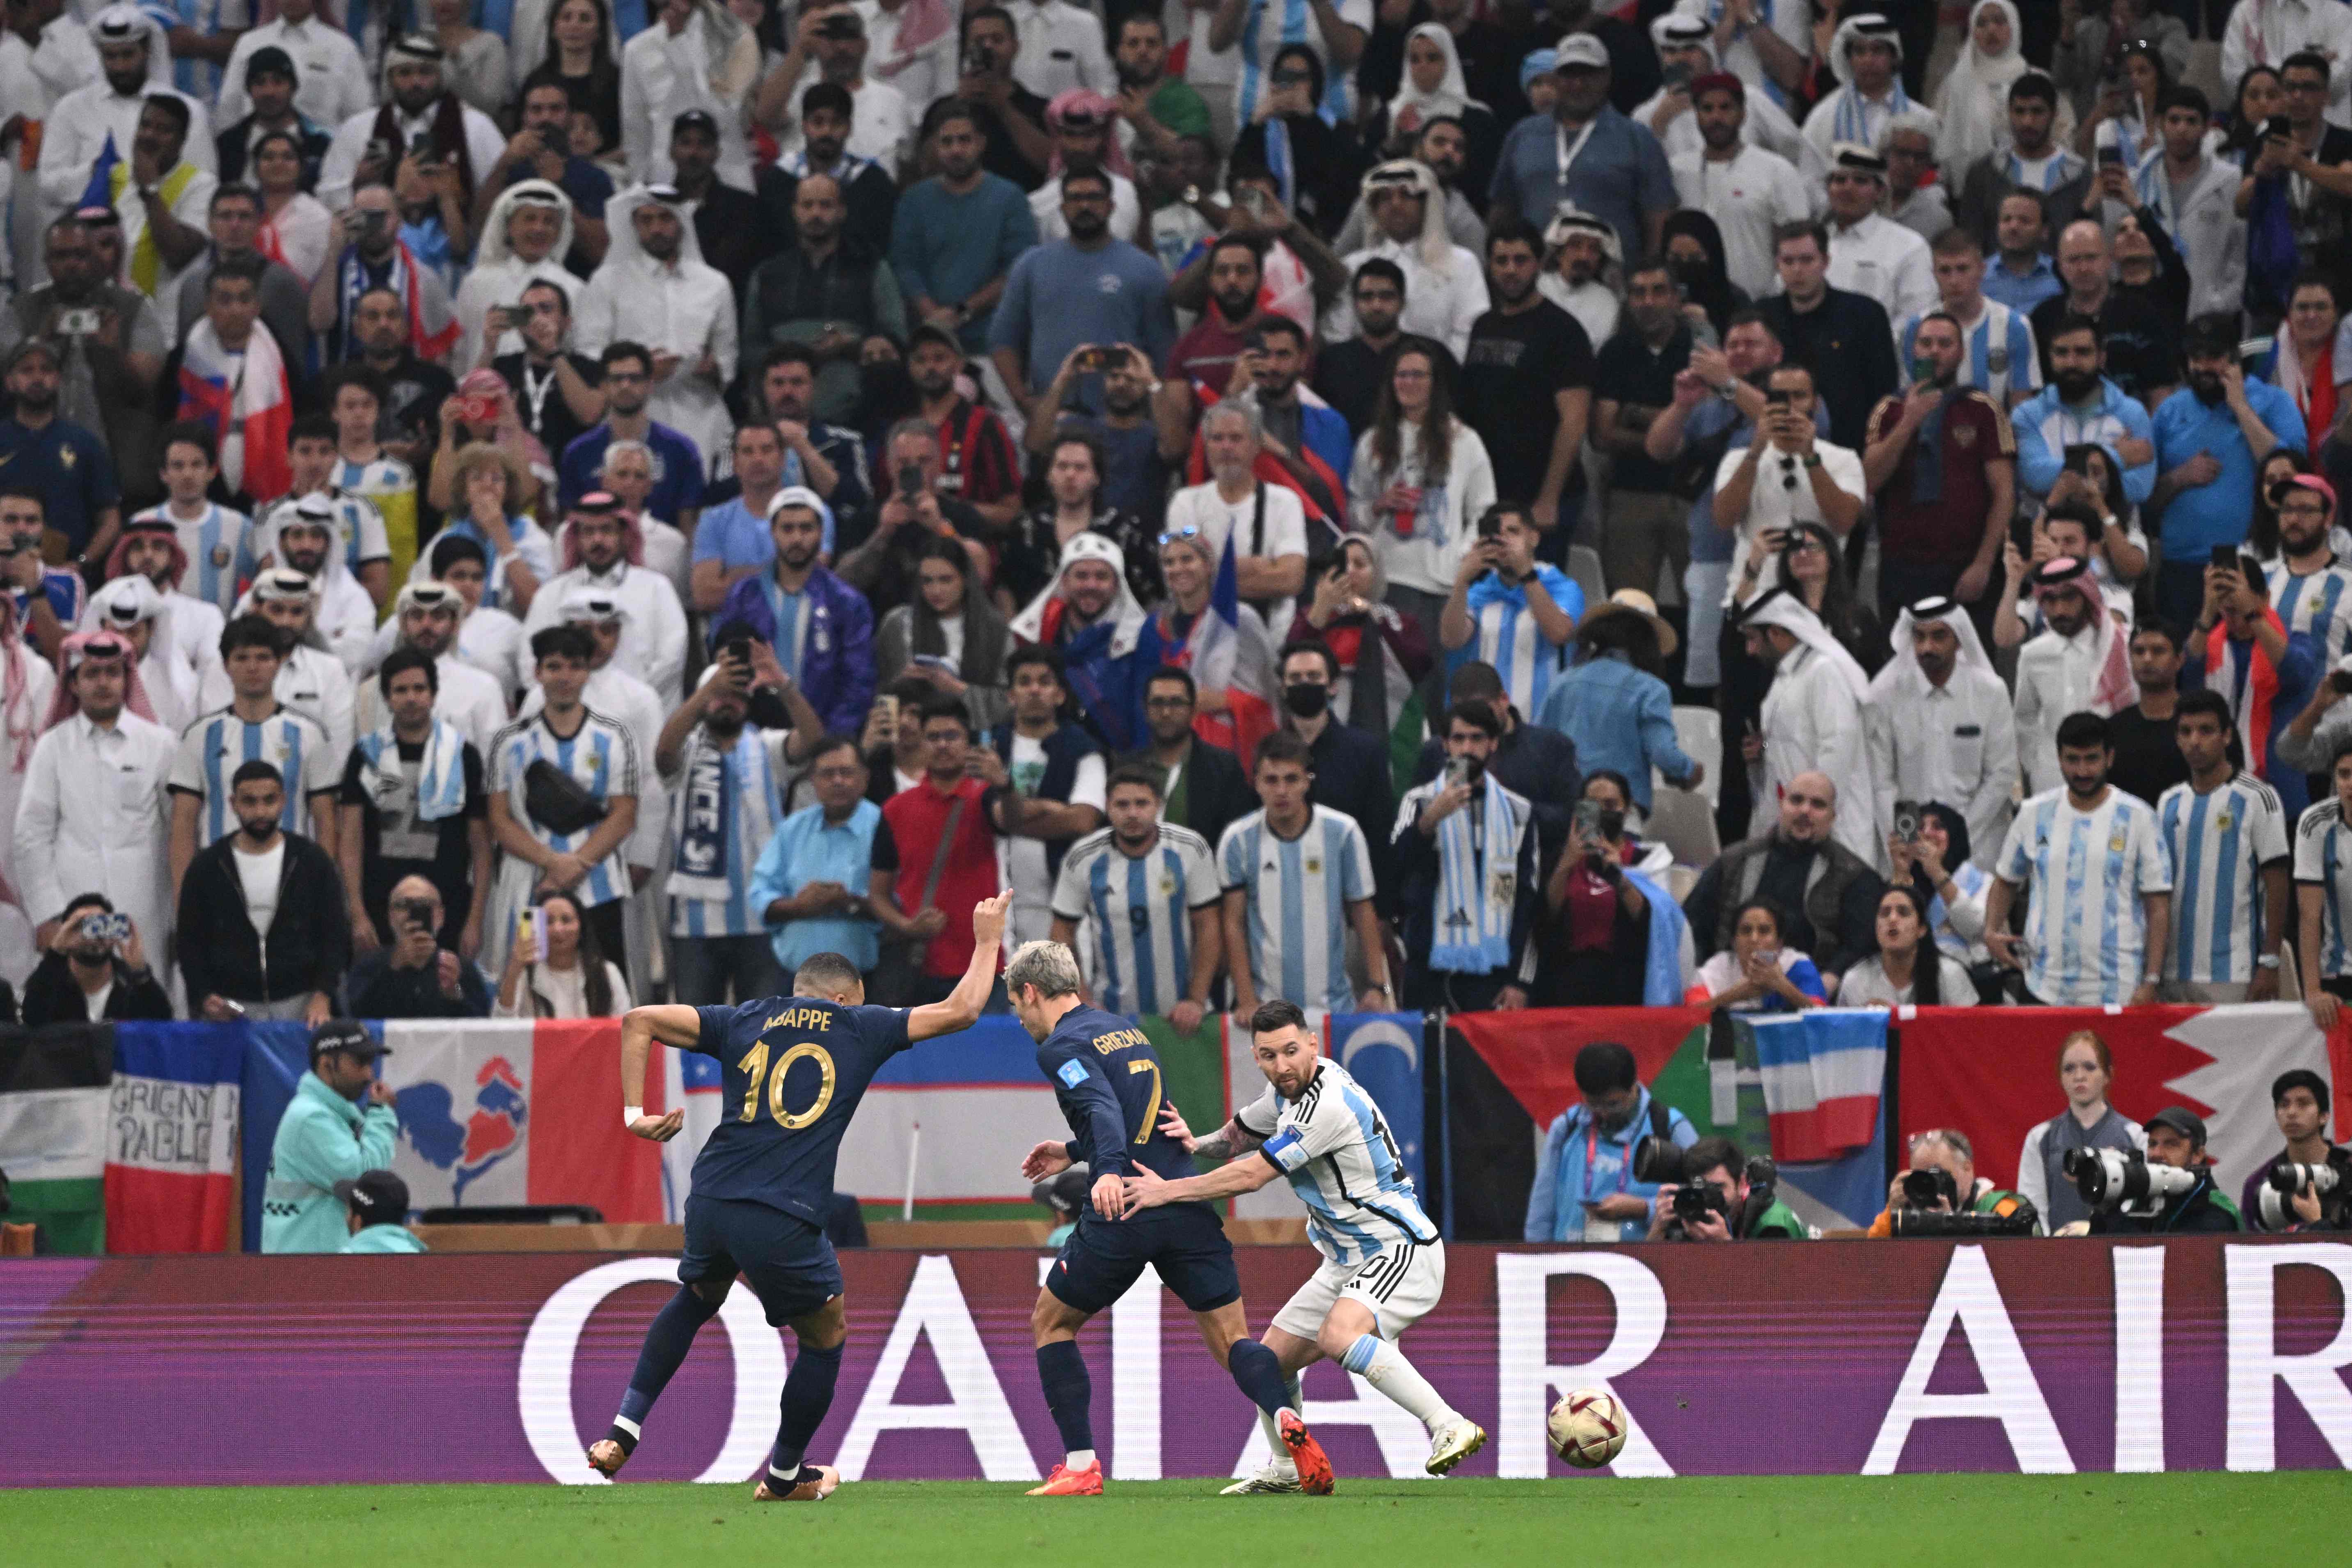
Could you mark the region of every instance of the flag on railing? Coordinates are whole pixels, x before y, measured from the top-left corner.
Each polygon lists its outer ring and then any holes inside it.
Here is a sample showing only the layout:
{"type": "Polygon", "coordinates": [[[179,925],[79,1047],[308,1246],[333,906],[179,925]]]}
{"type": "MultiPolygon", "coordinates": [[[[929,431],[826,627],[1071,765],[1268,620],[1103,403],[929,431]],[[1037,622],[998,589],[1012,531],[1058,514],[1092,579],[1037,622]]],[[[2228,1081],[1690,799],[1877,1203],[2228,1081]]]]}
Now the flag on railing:
{"type": "Polygon", "coordinates": [[[1772,1158],[1782,1163],[1836,1160],[1871,1142],[1878,1116],[1886,1060],[1887,1013],[1874,1009],[1814,1009],[1752,1020],[1758,1071],[1769,1125],[1772,1158]]]}
{"type": "Polygon", "coordinates": [[[118,1253],[220,1252],[227,1248],[230,1215],[236,1203],[235,1161],[245,1043],[241,1031],[230,1026],[201,1023],[128,1022],[115,1025],[105,1182],[107,1249],[118,1253]]]}
{"type": "Polygon", "coordinates": [[[1256,661],[1242,658],[1235,532],[1228,531],[1208,605],[1195,621],[1175,662],[1190,669],[1198,687],[1224,692],[1228,710],[1222,715],[1204,712],[1195,719],[1195,728],[1204,738],[1234,752],[1245,770],[1251,766],[1255,744],[1276,727],[1271,691],[1265,689],[1267,674],[1256,661]]]}
{"type": "Polygon", "coordinates": [[[93,1255],[104,1250],[105,1219],[104,1179],[111,1060],[111,1031],[104,1026],[33,1031],[0,1028],[0,1166],[10,1184],[9,1224],[38,1224],[48,1250],[63,1254],[93,1255]]]}

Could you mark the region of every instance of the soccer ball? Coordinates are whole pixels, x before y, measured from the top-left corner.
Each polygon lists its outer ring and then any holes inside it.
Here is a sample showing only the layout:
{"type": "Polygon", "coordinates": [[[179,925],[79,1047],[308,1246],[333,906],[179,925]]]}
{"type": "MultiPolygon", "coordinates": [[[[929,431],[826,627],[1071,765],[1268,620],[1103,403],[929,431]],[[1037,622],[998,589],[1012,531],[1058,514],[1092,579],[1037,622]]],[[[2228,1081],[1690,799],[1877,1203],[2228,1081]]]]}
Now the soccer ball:
{"type": "Polygon", "coordinates": [[[1580,1389],[1565,1394],[1552,1407],[1548,1419],[1548,1434],[1554,1451],[1569,1465],[1582,1468],[1598,1468],[1608,1465],[1622,1449],[1631,1421],[1620,1401],[1606,1390],[1580,1389]]]}

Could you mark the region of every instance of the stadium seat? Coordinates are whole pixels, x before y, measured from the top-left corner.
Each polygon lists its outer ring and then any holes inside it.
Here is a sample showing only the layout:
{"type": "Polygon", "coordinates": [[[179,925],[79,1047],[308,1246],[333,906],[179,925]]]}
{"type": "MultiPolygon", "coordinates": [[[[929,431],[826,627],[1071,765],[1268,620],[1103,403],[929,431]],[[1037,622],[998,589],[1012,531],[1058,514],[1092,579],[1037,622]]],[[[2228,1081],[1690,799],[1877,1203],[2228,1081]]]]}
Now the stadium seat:
{"type": "Polygon", "coordinates": [[[1711,807],[1719,803],[1723,756],[1720,714],[1712,708],[1679,705],[1671,710],[1677,742],[1686,755],[1702,764],[1706,773],[1696,792],[1711,807]]]}
{"type": "Polygon", "coordinates": [[[1721,849],[1713,806],[1702,792],[1682,790],[1660,784],[1654,792],[1654,805],[1646,823],[1646,837],[1669,847],[1677,864],[1703,869],[1716,861],[1721,849]]]}
{"type": "Polygon", "coordinates": [[[1608,597],[1603,571],[1599,552],[1591,546],[1572,545],[1568,549],[1567,574],[1578,585],[1589,608],[1604,603],[1608,597]]]}

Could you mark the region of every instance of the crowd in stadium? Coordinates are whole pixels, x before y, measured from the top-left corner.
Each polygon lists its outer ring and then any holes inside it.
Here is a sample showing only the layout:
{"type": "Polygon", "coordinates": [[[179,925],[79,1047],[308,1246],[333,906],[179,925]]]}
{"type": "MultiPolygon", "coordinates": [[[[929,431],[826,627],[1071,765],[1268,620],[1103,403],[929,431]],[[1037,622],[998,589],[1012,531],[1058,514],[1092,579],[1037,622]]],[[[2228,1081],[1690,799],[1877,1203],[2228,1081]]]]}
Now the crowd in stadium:
{"type": "Polygon", "coordinates": [[[1162,5],[926,0],[435,0],[427,6],[7,1],[0,58],[5,416],[0,418],[2,975],[21,1018],[578,1016],[771,994],[813,952],[848,954],[881,1001],[938,1001],[967,966],[974,902],[1009,885],[1013,938],[1070,942],[1102,1006],[1179,1021],[1278,998],[1339,1010],[2305,1000],[2323,1027],[2351,991],[2352,536],[2340,524],[2352,191],[2352,11],[2247,0],[2204,26],[2139,0],[2036,8],[1760,5],[1204,0],[1162,5]]]}

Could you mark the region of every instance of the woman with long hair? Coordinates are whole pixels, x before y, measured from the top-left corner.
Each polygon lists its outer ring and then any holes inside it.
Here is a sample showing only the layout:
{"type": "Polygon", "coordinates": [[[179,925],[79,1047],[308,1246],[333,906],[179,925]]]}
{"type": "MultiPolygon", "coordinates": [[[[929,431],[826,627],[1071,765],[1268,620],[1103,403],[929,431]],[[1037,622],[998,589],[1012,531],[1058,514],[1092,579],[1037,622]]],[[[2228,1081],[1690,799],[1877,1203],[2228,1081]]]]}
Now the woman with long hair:
{"type": "Polygon", "coordinates": [[[1712,216],[1697,209],[1685,208],[1670,214],[1663,226],[1663,245],[1666,264],[1685,294],[1684,310],[1701,343],[1712,333],[1712,342],[1718,345],[1732,313],[1749,305],[1749,298],[1728,279],[1726,250],[1719,227],[1712,216]]]}
{"type": "Polygon", "coordinates": [[[2029,1131],[2020,1154],[2016,1191],[2035,1205],[2048,1232],[2054,1235],[2063,1226],[2089,1219],[2092,1214],[2063,1171],[2065,1155],[2080,1151],[2146,1152],[2144,1127],[2115,1111],[2107,1098],[2113,1079],[2112,1054],[2101,1037],[2088,1028],[2073,1031],[2061,1044],[2056,1072],[2067,1103],[2065,1110],[2029,1131]]]}
{"type": "Polygon", "coordinates": [[[252,145],[249,162],[264,210],[257,236],[257,245],[263,254],[284,264],[308,287],[327,261],[333,219],[325,205],[302,187],[306,171],[300,142],[290,132],[267,132],[252,145]]]}
{"type": "Polygon", "coordinates": [[[2146,40],[2132,39],[2121,46],[2121,76],[2103,84],[2096,104],[2076,135],[2081,152],[2095,159],[2098,152],[2111,149],[2119,153],[2126,171],[2135,170],[2149,152],[2162,146],[2161,117],[2157,106],[2161,96],[2172,84],[2171,75],[2158,47],[2146,40]]]}
{"type": "Polygon", "coordinates": [[[906,673],[929,681],[937,692],[963,700],[978,731],[988,732],[1009,717],[1009,699],[1003,683],[1004,660],[1011,641],[1007,624],[973,573],[970,555],[955,542],[934,538],[926,543],[917,561],[918,592],[912,599],[885,615],[874,643],[880,689],[888,689],[906,673]]]}
{"type": "Polygon", "coordinates": [[[1453,358],[1444,346],[1428,338],[1406,335],[1390,350],[1371,426],[1358,440],[1349,480],[1349,507],[1352,531],[1369,536],[1389,584],[1389,602],[1420,624],[1428,646],[1436,646],[1438,623],[1475,521],[1496,499],[1492,464],[1481,438],[1453,414],[1453,358]]]}
{"type": "Polygon", "coordinates": [[[1302,43],[1289,43],[1277,49],[1258,95],[1251,121],[1236,136],[1228,166],[1234,171],[1263,169],[1273,176],[1282,205],[1327,240],[1345,219],[1353,202],[1363,155],[1352,127],[1325,111],[1327,79],[1324,65],[1315,50],[1302,43]]]}
{"type": "Polygon", "coordinates": [[[1982,943],[1985,896],[1991,878],[1971,859],[1972,847],[1965,816],[1956,808],[1937,802],[1924,803],[1916,841],[1889,835],[1890,883],[1912,888],[1923,902],[1927,926],[1942,952],[1966,968],[1990,963],[1990,952],[1982,943]]]}
{"type": "Polygon", "coordinates": [[[1002,605],[1024,605],[1050,585],[1058,571],[1064,547],[1076,534],[1090,531],[1109,537],[1122,551],[1129,587],[1139,605],[1156,604],[1163,595],[1153,537],[1144,521],[1134,512],[1106,504],[1101,499],[1108,456],[1101,437],[1093,430],[1074,428],[1056,434],[1048,451],[1045,480],[1047,500],[1017,517],[1002,548],[997,577],[1002,605]]]}
{"type": "Polygon", "coordinates": [[[584,111],[594,121],[604,147],[618,147],[621,139],[620,79],[609,0],[519,0],[514,18],[511,66],[518,77],[513,89],[517,100],[531,87],[548,81],[565,87],[577,111],[584,111]]]}
{"type": "Polygon", "coordinates": [[[2278,70],[2265,64],[2250,68],[2240,79],[2223,124],[2223,136],[2215,153],[2234,163],[2258,144],[2264,121],[2284,111],[2284,86],[2278,70]]]}
{"type": "Polygon", "coordinates": [[[1789,528],[1780,552],[1779,581],[1789,586],[1868,672],[1874,675],[1889,658],[1883,627],[1874,612],[1858,600],[1843,564],[1842,546],[1831,531],[1815,522],[1799,521],[1789,528]]]}
{"type": "Polygon", "coordinates": [[[1425,721],[1416,689],[1433,666],[1433,653],[1420,625],[1386,603],[1387,581],[1370,540],[1351,534],[1330,554],[1309,564],[1310,595],[1303,595],[1283,642],[1319,641],[1331,650],[1342,671],[1330,695],[1330,710],[1345,722],[1389,741],[1394,787],[1402,795],[1417,765],[1425,721]]]}
{"type": "Polygon", "coordinates": [[[1784,944],[1785,921],[1778,906],[1767,899],[1750,899],[1736,911],[1732,947],[1715,954],[1701,965],[1685,1002],[1734,1011],[1771,1013],[1790,1012],[1825,1005],[1826,992],[1818,969],[1810,956],[1784,944]]]}
{"type": "Polygon", "coordinates": [[[1874,919],[1875,951],[1849,969],[1840,984],[1839,1004],[1845,1006],[1974,1005],[1980,1000],[1967,967],[1940,951],[1933,938],[1927,900],[1909,884],[1889,886],[1879,898],[1874,919]]]}
{"type": "Polygon", "coordinates": [[[519,938],[510,943],[492,1014],[493,1017],[568,1019],[618,1016],[631,1007],[631,995],[622,971],[604,955],[593,930],[583,919],[578,900],[569,892],[548,890],[539,896],[530,915],[545,932],[546,957],[535,957],[536,942],[519,938]]]}

